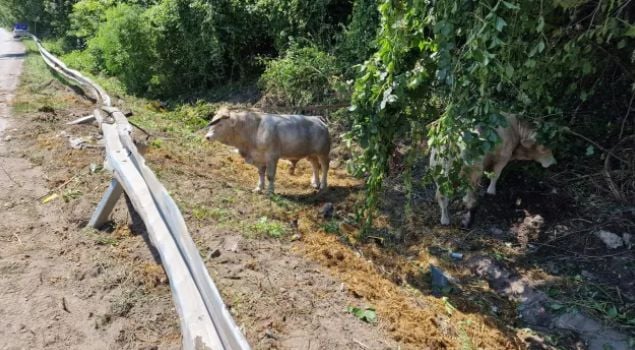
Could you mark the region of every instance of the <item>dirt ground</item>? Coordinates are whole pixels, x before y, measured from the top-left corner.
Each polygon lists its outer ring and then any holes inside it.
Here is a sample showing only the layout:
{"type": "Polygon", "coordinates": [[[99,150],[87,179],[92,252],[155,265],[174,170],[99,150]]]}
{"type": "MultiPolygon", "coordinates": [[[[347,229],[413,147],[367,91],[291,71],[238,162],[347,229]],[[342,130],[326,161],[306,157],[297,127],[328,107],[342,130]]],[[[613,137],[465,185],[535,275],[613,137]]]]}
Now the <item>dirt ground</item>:
{"type": "MultiPolygon", "coordinates": [[[[127,254],[108,244],[107,237],[83,229],[101,189],[102,176],[94,189],[94,196],[76,201],[54,200],[43,203],[63,182],[72,187],[80,179],[74,176],[74,167],[68,167],[60,157],[47,157],[30,149],[34,142],[44,141],[36,137],[43,127],[31,123],[30,118],[18,118],[7,113],[6,105],[2,105],[0,123],[5,126],[0,141],[0,242],[0,349],[133,349],[152,348],[159,344],[166,349],[179,348],[180,335],[167,285],[146,281],[145,270],[159,270],[153,274],[162,274],[141,238],[132,237],[126,242],[128,249],[134,248],[135,255],[127,254]]],[[[5,31],[0,31],[0,82],[2,103],[11,102],[22,64],[24,48],[5,31]]],[[[89,104],[58,83],[52,82],[60,97],[66,98],[76,112],[89,109],[89,104]]],[[[100,162],[101,153],[92,151],[93,161],[100,162]]],[[[117,215],[122,220],[127,220],[125,213],[119,207],[117,215]]],[[[123,226],[116,234],[129,236],[123,226]]],[[[73,197],[73,193],[65,192],[67,198],[73,197]]]]}
{"type": "MultiPolygon", "coordinates": [[[[327,193],[317,195],[309,188],[309,163],[299,162],[296,176],[287,174],[288,165],[282,161],[277,178],[277,195],[269,197],[251,193],[257,172],[228,147],[203,142],[201,137],[146,101],[120,96],[118,104],[135,112],[131,120],[153,134],[147,141],[140,131],[136,137],[147,144],[145,157],[180,206],[192,235],[226,303],[254,349],[598,349],[606,339],[586,339],[561,316],[579,312],[601,322],[595,333],[633,335],[633,251],[626,246],[609,251],[593,233],[601,228],[631,235],[633,218],[628,206],[603,206],[601,211],[582,204],[587,197],[599,203],[606,194],[575,182],[566,188],[559,188],[565,169],[559,168],[550,173],[522,172],[515,165],[506,170],[494,199],[483,197],[474,228],[468,231],[438,227],[438,211],[429,186],[416,186],[411,206],[401,186],[388,182],[375,232],[362,237],[353,216],[363,196],[362,180],[349,177],[343,162],[344,151],[337,145],[327,193]],[[348,312],[350,307],[374,309],[377,317],[364,322],[348,312]],[[440,289],[432,283],[431,264],[440,269],[450,281],[440,289]],[[463,259],[451,259],[450,252],[463,253],[463,259]]],[[[50,75],[34,52],[29,52],[9,122],[0,147],[3,164],[10,176],[0,172],[0,194],[7,199],[2,210],[1,237],[0,309],[5,316],[0,322],[2,348],[179,348],[179,327],[165,276],[147,242],[144,229],[130,220],[124,202],[118,205],[112,222],[101,232],[83,229],[111,176],[100,168],[104,158],[99,146],[99,130],[92,125],[66,127],[65,122],[89,113],[92,103],[50,75]],[[81,137],[89,147],[72,149],[69,141],[81,137]]]]}
{"type": "MultiPolygon", "coordinates": [[[[2,199],[0,231],[0,314],[0,349],[157,349],[180,348],[180,331],[166,278],[148,243],[145,231],[130,218],[123,200],[116,208],[112,222],[101,232],[85,229],[86,223],[111,177],[100,168],[104,158],[100,147],[71,148],[69,140],[81,136],[92,145],[98,144],[98,129],[90,126],[67,127],[63,123],[89,113],[92,107],[91,101],[79,95],[45,70],[36,52],[28,51],[25,71],[10,115],[5,107],[1,119],[7,127],[2,134],[1,153],[0,195],[2,199]]],[[[354,318],[346,309],[359,301],[345,290],[340,281],[330,276],[319,266],[292,252],[288,241],[251,240],[238,230],[223,231],[189,222],[192,233],[210,262],[210,272],[254,349],[282,348],[287,349],[397,349],[397,342],[386,335],[382,325],[369,325],[354,318]]],[[[0,66],[18,76],[22,58],[22,53],[11,59],[10,68],[1,57],[0,66]]],[[[2,40],[21,53],[24,49],[3,32],[2,40]]],[[[4,82],[2,97],[8,102],[13,87],[4,82]]]]}

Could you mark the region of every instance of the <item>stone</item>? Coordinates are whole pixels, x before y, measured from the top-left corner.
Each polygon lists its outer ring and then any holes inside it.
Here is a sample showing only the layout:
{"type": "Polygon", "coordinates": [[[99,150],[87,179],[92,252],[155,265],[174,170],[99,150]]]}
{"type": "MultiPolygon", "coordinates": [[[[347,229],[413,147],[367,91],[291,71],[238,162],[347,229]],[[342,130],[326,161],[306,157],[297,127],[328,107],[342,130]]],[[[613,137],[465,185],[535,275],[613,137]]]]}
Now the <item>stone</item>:
{"type": "Polygon", "coordinates": [[[604,230],[600,230],[595,233],[596,236],[610,249],[615,249],[620,247],[624,245],[624,242],[622,238],[618,235],[612,232],[604,230]]]}

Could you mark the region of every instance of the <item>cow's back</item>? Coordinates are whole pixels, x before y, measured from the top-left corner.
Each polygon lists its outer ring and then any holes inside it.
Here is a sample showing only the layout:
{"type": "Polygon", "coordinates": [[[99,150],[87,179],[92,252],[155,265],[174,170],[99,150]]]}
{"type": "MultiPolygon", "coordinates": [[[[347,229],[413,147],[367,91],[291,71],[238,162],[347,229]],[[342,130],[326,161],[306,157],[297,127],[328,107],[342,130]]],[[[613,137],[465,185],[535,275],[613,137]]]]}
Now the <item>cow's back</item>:
{"type": "Polygon", "coordinates": [[[274,147],[281,158],[300,158],[315,154],[328,154],[330,150],[330,137],[327,126],[319,117],[295,115],[278,115],[264,114],[261,119],[259,134],[266,138],[267,147],[274,147]]]}

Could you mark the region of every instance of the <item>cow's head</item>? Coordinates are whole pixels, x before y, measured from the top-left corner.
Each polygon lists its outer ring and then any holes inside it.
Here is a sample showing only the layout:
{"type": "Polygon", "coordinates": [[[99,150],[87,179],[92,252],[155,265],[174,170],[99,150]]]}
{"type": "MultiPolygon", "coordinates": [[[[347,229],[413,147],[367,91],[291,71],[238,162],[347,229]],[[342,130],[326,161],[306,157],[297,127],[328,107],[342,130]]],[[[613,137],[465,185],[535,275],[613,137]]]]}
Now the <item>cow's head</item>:
{"type": "Polygon", "coordinates": [[[536,132],[532,132],[521,140],[519,146],[514,150],[513,159],[524,160],[533,160],[539,162],[545,169],[556,163],[556,160],[551,149],[541,144],[536,141],[536,132]]]}
{"type": "Polygon", "coordinates": [[[211,121],[208,125],[209,129],[205,137],[208,141],[221,141],[223,140],[233,133],[233,131],[236,125],[236,119],[232,117],[231,113],[228,109],[223,107],[215,113],[211,121]]]}

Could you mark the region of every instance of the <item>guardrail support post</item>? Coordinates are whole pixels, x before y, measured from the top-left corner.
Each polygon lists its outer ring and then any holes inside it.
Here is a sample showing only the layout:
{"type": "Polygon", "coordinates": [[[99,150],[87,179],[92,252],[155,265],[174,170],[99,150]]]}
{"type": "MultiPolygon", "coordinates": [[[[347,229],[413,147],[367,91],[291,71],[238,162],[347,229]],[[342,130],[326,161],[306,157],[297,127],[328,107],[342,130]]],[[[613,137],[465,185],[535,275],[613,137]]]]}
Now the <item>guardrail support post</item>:
{"type": "Polygon", "coordinates": [[[107,221],[109,216],[113,209],[117,201],[121,196],[123,192],[123,187],[114,177],[104,195],[99,203],[88,224],[88,226],[96,229],[100,227],[107,221]]]}

